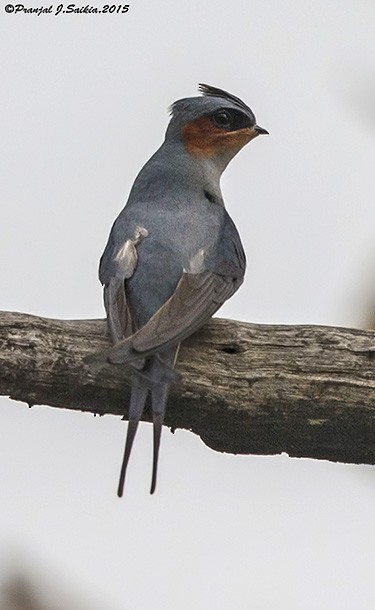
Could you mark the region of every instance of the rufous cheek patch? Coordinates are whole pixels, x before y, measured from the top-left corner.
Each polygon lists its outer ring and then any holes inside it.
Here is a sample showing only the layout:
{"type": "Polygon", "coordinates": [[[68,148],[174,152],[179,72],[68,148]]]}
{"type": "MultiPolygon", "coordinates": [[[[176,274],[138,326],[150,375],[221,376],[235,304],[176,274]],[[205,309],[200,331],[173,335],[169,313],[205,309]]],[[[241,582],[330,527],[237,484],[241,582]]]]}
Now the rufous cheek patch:
{"type": "Polygon", "coordinates": [[[247,143],[257,135],[248,128],[244,128],[234,131],[226,131],[215,126],[208,117],[201,117],[187,124],[183,129],[183,138],[187,151],[191,154],[197,156],[213,157],[221,151],[229,150],[239,150],[247,143]]]}

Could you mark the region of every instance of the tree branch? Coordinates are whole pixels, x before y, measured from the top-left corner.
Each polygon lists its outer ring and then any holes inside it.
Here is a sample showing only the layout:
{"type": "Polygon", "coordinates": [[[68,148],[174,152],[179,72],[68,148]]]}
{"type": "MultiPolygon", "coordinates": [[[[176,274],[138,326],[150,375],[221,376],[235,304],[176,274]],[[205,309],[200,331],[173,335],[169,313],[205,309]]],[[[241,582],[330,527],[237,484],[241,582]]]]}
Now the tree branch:
{"type": "MultiPolygon", "coordinates": [[[[211,448],[222,452],[268,454],[286,452],[290,455],[359,463],[375,464],[375,332],[333,327],[303,326],[257,325],[214,318],[200,331],[184,342],[180,352],[177,369],[182,375],[182,382],[172,388],[166,420],[167,426],[192,430],[211,448]]],[[[18,313],[0,312],[0,394],[34,405],[39,404],[98,413],[127,414],[130,375],[127,367],[107,364],[97,373],[83,362],[83,357],[108,347],[104,320],[52,320],[18,313]]],[[[148,411],[143,419],[150,421],[148,411]]]]}

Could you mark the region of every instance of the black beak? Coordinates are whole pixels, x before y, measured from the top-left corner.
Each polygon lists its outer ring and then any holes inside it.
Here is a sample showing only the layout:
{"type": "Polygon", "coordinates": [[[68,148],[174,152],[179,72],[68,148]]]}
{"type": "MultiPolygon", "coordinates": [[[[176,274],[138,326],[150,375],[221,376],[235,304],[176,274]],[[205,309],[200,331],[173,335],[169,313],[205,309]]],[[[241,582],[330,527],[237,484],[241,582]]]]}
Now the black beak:
{"type": "Polygon", "coordinates": [[[261,135],[264,134],[269,135],[269,132],[265,129],[255,124],[254,129],[257,133],[261,135]]]}

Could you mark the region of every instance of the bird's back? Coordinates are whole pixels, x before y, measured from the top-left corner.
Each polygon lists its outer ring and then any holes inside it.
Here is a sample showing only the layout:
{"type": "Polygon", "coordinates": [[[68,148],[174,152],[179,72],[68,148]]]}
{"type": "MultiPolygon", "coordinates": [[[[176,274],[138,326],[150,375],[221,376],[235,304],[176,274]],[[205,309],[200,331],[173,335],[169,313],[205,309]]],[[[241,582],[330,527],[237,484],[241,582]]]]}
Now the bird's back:
{"type": "Polygon", "coordinates": [[[192,176],[194,168],[186,168],[186,159],[181,172],[177,159],[174,164],[167,165],[163,158],[165,151],[162,146],[142,169],[135,182],[126,205],[113,225],[106,249],[102,257],[101,270],[102,276],[115,273],[115,259],[126,240],[133,238],[137,228],[141,227],[148,234],[137,247],[138,261],[133,273],[126,281],[126,295],[131,314],[136,327],[143,326],[173,293],[184,270],[189,269],[192,263],[198,265],[196,254],[203,250],[211,255],[221,245],[221,236],[228,216],[221,199],[207,198],[207,192],[192,176]],[[185,188],[180,188],[183,181],[185,188]]]}

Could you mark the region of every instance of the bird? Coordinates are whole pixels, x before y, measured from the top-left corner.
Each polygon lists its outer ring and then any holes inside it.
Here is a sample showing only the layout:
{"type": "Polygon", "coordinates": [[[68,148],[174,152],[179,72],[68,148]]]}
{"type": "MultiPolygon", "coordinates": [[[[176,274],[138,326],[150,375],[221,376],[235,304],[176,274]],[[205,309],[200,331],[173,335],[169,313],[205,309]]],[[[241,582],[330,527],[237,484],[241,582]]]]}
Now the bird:
{"type": "Polygon", "coordinates": [[[183,98],[173,103],[170,109],[171,117],[163,143],[141,169],[134,182],[126,204],[114,223],[99,264],[99,279],[104,288],[104,301],[111,344],[105,359],[112,364],[129,366],[131,370],[131,393],[128,414],[128,426],[117,494],[122,497],[128,463],[140,419],[150,395],[153,423],[153,461],[150,494],[155,492],[161,434],[170,386],[179,379],[175,366],[181,342],[197,330],[238,290],[244,279],[247,259],[236,226],[226,210],[220,186],[220,177],[231,159],[251,140],[269,132],[258,125],[252,111],[240,98],[214,86],[199,84],[199,96],[183,98]]]}

